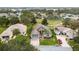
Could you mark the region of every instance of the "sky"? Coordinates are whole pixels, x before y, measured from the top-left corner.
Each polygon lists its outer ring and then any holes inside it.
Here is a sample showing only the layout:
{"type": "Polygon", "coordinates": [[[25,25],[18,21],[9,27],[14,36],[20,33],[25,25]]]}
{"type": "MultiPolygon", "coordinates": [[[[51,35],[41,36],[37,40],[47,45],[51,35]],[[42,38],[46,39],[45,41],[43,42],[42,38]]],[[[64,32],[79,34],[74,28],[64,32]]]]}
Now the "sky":
{"type": "Polygon", "coordinates": [[[0,7],[78,7],[79,5],[79,0],[0,0],[0,7]]]}

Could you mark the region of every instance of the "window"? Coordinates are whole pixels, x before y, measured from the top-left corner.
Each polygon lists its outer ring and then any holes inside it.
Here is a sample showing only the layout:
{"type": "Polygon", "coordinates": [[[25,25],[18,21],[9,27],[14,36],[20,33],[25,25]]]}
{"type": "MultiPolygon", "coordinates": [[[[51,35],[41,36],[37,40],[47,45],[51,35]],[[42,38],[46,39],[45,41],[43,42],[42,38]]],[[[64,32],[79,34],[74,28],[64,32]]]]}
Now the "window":
{"type": "Polygon", "coordinates": [[[9,38],[9,36],[2,36],[2,38],[8,40],[9,38]]]}

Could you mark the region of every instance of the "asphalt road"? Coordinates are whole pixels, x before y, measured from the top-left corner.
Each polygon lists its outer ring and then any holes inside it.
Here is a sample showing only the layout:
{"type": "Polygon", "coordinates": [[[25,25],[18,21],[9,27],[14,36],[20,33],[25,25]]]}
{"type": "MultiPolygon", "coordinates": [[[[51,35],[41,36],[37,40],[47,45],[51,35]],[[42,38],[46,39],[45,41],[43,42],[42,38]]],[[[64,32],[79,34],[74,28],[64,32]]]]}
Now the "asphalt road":
{"type": "Polygon", "coordinates": [[[35,47],[37,48],[41,51],[72,51],[72,48],[68,47],[56,46],[46,46],[42,45],[44,46],[35,47]]]}

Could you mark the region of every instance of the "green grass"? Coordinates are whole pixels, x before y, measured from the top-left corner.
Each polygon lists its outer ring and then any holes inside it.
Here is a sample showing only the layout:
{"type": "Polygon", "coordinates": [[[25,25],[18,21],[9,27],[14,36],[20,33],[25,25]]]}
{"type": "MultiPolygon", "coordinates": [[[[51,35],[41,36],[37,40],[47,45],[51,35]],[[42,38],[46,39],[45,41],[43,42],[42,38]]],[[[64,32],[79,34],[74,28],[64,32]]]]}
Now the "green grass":
{"type": "Polygon", "coordinates": [[[0,34],[5,30],[7,29],[5,27],[1,27],[0,25],[0,34]]]}
{"type": "Polygon", "coordinates": [[[48,20],[48,25],[52,25],[53,27],[56,26],[56,25],[61,23],[61,20],[48,20]]]}
{"type": "Polygon", "coordinates": [[[40,41],[40,45],[56,45],[57,43],[57,42],[56,38],[52,38],[48,39],[41,39],[40,41]]]}
{"type": "Polygon", "coordinates": [[[49,39],[41,39],[40,41],[40,45],[57,45],[58,44],[57,41],[56,35],[52,29],[52,37],[49,39]]]}
{"type": "Polygon", "coordinates": [[[68,44],[72,46],[73,46],[77,43],[73,40],[68,40],[68,44]]]}
{"type": "MultiPolygon", "coordinates": [[[[62,20],[58,20],[53,19],[49,20],[48,21],[48,26],[52,25],[52,27],[54,27],[58,24],[62,23],[62,20]]],[[[42,20],[43,19],[36,19],[37,23],[40,24],[41,24],[42,20]]]]}
{"type": "Polygon", "coordinates": [[[43,19],[36,19],[37,23],[40,24],[41,24],[42,20],[43,19]]]}
{"type": "Polygon", "coordinates": [[[15,39],[19,41],[20,43],[23,39],[24,41],[25,39],[26,43],[29,43],[30,41],[28,36],[23,36],[19,34],[20,35],[17,35],[15,39]]]}
{"type": "Polygon", "coordinates": [[[73,40],[75,39],[71,40],[68,41],[68,42],[71,47],[72,47],[73,51],[79,51],[79,43],[77,43],[73,40]]]}

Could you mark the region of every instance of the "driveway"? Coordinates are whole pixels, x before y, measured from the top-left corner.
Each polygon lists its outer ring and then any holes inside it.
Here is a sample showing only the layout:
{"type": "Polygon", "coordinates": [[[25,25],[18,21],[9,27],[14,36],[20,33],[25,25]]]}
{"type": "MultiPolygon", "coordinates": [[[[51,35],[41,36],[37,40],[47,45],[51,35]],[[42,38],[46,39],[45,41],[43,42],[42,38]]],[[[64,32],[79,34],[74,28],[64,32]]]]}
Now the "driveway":
{"type": "Polygon", "coordinates": [[[39,46],[39,36],[40,38],[39,33],[38,31],[34,29],[35,30],[32,30],[31,36],[31,40],[30,44],[34,46],[39,46]]]}
{"type": "Polygon", "coordinates": [[[31,39],[31,40],[30,44],[36,47],[39,46],[39,39],[31,39]]]}

